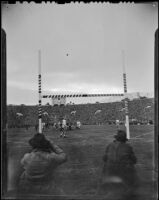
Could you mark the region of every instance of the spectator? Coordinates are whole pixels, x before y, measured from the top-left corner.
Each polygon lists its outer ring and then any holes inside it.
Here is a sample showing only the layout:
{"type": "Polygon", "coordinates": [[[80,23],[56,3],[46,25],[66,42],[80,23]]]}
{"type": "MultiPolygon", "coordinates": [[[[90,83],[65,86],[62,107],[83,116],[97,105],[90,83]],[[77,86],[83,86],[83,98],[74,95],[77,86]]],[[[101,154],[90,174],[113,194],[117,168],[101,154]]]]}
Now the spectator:
{"type": "MultiPolygon", "coordinates": [[[[122,193],[126,196],[127,195],[131,195],[131,193],[136,186],[137,180],[136,171],[134,165],[136,164],[137,160],[132,148],[129,144],[125,143],[129,140],[126,137],[126,132],[122,130],[118,130],[117,135],[115,135],[115,140],[107,146],[104,157],[103,158],[104,161],[103,176],[104,177],[102,183],[104,187],[109,188],[108,185],[112,184],[114,185],[118,185],[117,189],[119,189],[120,188],[120,192],[123,190],[119,187],[123,187],[125,191],[122,193]]],[[[129,196],[125,197],[128,198],[128,197],[129,196]]]]}
{"type": "Polygon", "coordinates": [[[56,167],[61,164],[67,161],[66,155],[61,148],[54,144],[51,144],[51,142],[45,138],[46,137],[42,134],[37,133],[37,134],[33,135],[35,136],[29,140],[29,144],[31,145],[32,149],[31,153],[26,153],[22,159],[21,158],[21,163],[24,169],[24,171],[21,176],[20,183],[20,191],[27,192],[46,192],[51,190],[55,189],[55,184],[53,178],[53,173],[56,167]]]}

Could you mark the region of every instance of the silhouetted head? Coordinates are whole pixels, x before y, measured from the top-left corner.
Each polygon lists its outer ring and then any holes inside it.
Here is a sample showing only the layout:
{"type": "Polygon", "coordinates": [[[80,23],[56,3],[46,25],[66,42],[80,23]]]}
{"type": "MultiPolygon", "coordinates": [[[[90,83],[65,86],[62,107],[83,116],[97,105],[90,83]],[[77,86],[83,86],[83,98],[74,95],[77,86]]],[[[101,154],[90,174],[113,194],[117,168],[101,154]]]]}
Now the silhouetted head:
{"type": "Polygon", "coordinates": [[[44,135],[40,133],[38,133],[34,135],[29,141],[29,143],[33,149],[36,149],[47,152],[51,152],[52,150],[52,146],[50,142],[51,141],[48,141],[44,135]]]}
{"type": "Polygon", "coordinates": [[[127,133],[123,130],[118,130],[117,134],[114,136],[117,141],[124,142],[128,141],[126,134],[127,133]]]}

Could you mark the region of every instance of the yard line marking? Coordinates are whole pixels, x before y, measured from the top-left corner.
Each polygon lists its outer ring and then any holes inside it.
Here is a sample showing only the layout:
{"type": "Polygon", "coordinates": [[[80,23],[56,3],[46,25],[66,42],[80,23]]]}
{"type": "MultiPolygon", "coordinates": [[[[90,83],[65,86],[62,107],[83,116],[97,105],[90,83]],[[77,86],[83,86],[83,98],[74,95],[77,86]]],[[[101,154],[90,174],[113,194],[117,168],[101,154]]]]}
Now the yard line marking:
{"type": "Polygon", "coordinates": [[[152,132],[150,132],[140,135],[137,136],[130,139],[134,139],[139,138],[145,135],[152,134],[152,132]]]}

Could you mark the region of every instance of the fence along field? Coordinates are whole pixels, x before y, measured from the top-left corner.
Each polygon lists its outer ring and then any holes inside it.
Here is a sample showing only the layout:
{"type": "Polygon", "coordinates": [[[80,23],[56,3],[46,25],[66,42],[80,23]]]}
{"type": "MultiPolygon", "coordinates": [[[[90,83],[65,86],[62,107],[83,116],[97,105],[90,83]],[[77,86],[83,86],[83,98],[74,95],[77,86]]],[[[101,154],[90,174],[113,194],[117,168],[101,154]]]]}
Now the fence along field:
{"type": "MultiPolygon", "coordinates": [[[[62,147],[68,156],[68,161],[57,169],[55,175],[55,180],[57,187],[57,194],[52,194],[50,189],[50,195],[59,195],[63,197],[71,197],[75,199],[85,199],[88,197],[89,199],[106,198],[105,194],[98,196],[97,191],[100,181],[103,164],[102,157],[104,153],[106,145],[113,140],[113,137],[117,129],[114,124],[108,125],[100,125],[102,126],[94,125],[82,125],[81,130],[72,130],[67,133],[68,137],[62,140],[59,136],[59,132],[52,127],[44,131],[48,138],[52,139],[56,143],[62,147]]],[[[145,199],[149,200],[153,199],[155,193],[154,188],[154,149],[154,125],[130,125],[130,129],[131,137],[130,142],[133,147],[138,160],[138,162],[136,166],[140,181],[139,187],[137,192],[140,200],[145,199]]],[[[16,182],[22,171],[20,164],[20,160],[25,152],[31,151],[27,141],[35,134],[35,128],[30,126],[29,130],[22,128],[9,128],[7,136],[8,148],[8,186],[10,191],[16,189],[16,182]]],[[[91,105],[80,105],[77,110],[78,105],[73,105],[77,112],[83,107],[82,111],[80,113],[86,124],[91,123],[85,119],[89,119],[87,110],[84,109],[86,108],[91,111],[91,105]]],[[[59,115],[60,115],[65,111],[69,112],[73,108],[67,107],[60,108],[59,115]]],[[[153,100],[144,100],[144,102],[141,107],[153,104],[153,100]]],[[[136,112],[135,109],[130,109],[130,116],[133,116],[132,111],[136,112]]],[[[101,105],[95,104],[96,109],[101,105]]],[[[113,107],[115,108],[117,103],[113,103],[113,107]]],[[[139,105],[136,102],[132,105],[139,105]]],[[[107,111],[108,116],[112,115],[107,111]]],[[[55,112],[57,108],[52,108],[55,112]]],[[[34,113],[32,106],[31,112],[34,113]]],[[[151,111],[148,116],[151,117],[151,111]]],[[[138,106],[138,110],[140,110],[138,106]]],[[[49,110],[45,109],[49,112],[49,110]]]]}

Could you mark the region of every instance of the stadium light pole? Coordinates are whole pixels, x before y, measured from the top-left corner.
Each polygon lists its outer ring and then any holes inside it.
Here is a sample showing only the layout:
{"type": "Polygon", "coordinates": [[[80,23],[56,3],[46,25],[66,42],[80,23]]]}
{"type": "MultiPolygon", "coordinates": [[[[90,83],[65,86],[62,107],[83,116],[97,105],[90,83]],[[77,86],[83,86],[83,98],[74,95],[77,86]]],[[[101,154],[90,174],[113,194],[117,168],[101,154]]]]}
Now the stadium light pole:
{"type": "Polygon", "coordinates": [[[39,85],[38,89],[39,97],[38,112],[39,126],[39,133],[42,134],[42,99],[41,84],[41,52],[39,49],[38,54],[38,70],[39,68],[38,74],[39,72],[38,77],[38,81],[39,85]]]}
{"type": "Polygon", "coordinates": [[[125,123],[126,129],[127,138],[130,139],[130,133],[129,126],[129,122],[128,107],[128,101],[126,97],[127,97],[127,85],[126,78],[125,63],[125,54],[123,50],[122,51],[122,55],[123,69],[123,78],[124,90],[124,94],[125,100],[124,98],[125,106],[125,121],[126,119],[125,123]]]}

